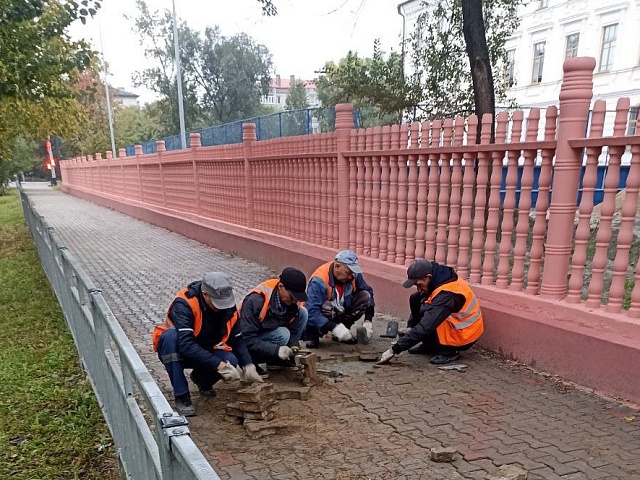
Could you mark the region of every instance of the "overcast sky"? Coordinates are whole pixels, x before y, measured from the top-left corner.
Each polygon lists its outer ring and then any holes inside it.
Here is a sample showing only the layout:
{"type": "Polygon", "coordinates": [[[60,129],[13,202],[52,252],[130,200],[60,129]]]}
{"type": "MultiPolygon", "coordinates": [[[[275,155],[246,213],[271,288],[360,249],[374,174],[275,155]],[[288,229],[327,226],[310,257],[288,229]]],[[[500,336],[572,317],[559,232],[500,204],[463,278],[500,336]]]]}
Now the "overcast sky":
{"type": "MultiPolygon", "coordinates": [[[[294,75],[298,78],[311,79],[318,75],[313,74],[329,60],[337,61],[351,49],[364,56],[371,55],[374,39],[380,38],[385,51],[399,49],[403,18],[397,14],[397,6],[402,0],[274,0],[280,14],[276,17],[263,17],[258,0],[176,0],[176,14],[192,28],[202,32],[207,26],[218,25],[225,36],[245,32],[267,47],[272,54],[275,71],[283,77],[294,75]]],[[[94,49],[100,51],[100,29],[104,48],[104,56],[110,67],[110,82],[112,86],[121,87],[139,94],[142,102],[153,100],[153,95],[142,88],[133,86],[132,74],[148,65],[131,21],[125,20],[123,14],[136,16],[135,2],[131,0],[104,0],[97,16],[83,25],[78,22],[71,29],[73,38],[84,38],[92,44],[94,49]]],[[[146,0],[151,9],[172,9],[172,0],[146,0]]]]}

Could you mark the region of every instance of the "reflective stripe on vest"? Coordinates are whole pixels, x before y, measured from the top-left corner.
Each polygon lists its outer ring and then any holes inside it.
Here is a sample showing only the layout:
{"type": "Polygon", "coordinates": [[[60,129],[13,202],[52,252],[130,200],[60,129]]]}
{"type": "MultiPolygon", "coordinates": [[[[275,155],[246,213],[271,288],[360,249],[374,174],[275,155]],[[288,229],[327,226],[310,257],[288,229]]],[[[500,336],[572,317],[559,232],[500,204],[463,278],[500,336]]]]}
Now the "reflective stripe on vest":
{"type": "MultiPolygon", "coordinates": [[[[280,281],[277,277],[266,281],[260,284],[249,292],[247,295],[254,293],[258,293],[264,297],[264,301],[259,317],[260,322],[263,322],[267,316],[269,307],[273,292],[277,286],[280,281]]],[[[289,322],[290,323],[294,321],[296,317],[294,315],[289,322]]],[[[239,310],[243,309],[242,308],[242,304],[241,302],[239,310]]]]}
{"type": "Polygon", "coordinates": [[[463,295],[465,298],[465,303],[460,311],[452,313],[447,319],[438,326],[437,331],[438,338],[441,344],[452,346],[462,346],[473,342],[479,338],[484,331],[483,318],[477,298],[464,279],[459,278],[454,282],[446,283],[435,289],[425,303],[430,304],[433,300],[440,292],[445,291],[463,295]]]}
{"type": "MultiPolygon", "coordinates": [[[[177,293],[176,298],[183,298],[188,304],[194,317],[194,328],[193,333],[196,338],[202,329],[202,313],[197,295],[190,298],[187,297],[188,288],[184,288],[177,293]]],[[[163,324],[156,326],[153,333],[153,351],[157,351],[159,340],[163,332],[171,328],[176,328],[169,317],[171,306],[170,306],[163,324]]],[[[233,351],[226,343],[238,318],[237,310],[227,323],[227,328],[224,336],[220,342],[211,348],[218,350],[233,351]]]]}
{"type": "MultiPolygon", "coordinates": [[[[330,282],[329,274],[331,266],[334,262],[329,262],[324,264],[317,268],[310,278],[316,277],[323,281],[327,289],[326,300],[331,300],[335,289],[331,287],[330,282]]],[[[345,297],[349,294],[356,292],[356,283],[354,278],[351,282],[351,291],[348,293],[346,287],[342,297],[345,297]]]]}

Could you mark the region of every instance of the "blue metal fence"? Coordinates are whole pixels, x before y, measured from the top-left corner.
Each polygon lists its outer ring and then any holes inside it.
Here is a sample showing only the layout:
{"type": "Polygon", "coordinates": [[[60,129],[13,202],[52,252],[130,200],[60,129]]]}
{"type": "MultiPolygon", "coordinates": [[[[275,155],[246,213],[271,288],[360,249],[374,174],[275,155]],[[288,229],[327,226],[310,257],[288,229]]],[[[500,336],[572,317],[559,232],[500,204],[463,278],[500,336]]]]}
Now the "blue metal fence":
{"type": "MultiPolygon", "coordinates": [[[[257,140],[265,140],[275,138],[310,134],[321,131],[326,132],[335,131],[335,110],[333,106],[327,108],[312,108],[297,110],[284,111],[268,115],[253,117],[225,124],[205,128],[196,131],[201,134],[201,145],[208,146],[242,143],[242,125],[247,122],[256,124],[257,140]]],[[[181,148],[180,135],[173,135],[160,139],[165,141],[166,150],[177,150],[181,148]]],[[[144,154],[156,153],[156,139],[141,143],[144,154]]],[[[354,122],[357,128],[359,126],[361,117],[357,109],[354,113],[354,122]]],[[[127,156],[134,156],[134,145],[125,146],[127,156]]],[[[189,146],[189,140],[187,136],[187,146],[189,146]]]]}

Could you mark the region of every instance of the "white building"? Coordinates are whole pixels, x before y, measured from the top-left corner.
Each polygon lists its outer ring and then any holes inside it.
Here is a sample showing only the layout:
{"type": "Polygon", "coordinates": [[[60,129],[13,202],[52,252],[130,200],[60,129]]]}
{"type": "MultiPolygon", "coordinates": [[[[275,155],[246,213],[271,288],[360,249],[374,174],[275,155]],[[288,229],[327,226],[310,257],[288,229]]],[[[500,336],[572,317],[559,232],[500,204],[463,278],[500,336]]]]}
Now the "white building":
{"type": "MultiPolygon", "coordinates": [[[[268,94],[261,97],[261,104],[274,107],[279,111],[284,110],[288,95],[296,80],[295,76],[290,76],[289,79],[283,79],[280,75],[276,75],[276,77],[271,79],[268,94]]],[[[316,86],[314,81],[297,79],[297,81],[304,83],[305,87],[307,102],[310,107],[316,107],[320,106],[317,94],[316,86]]]]}
{"type": "MultiPolygon", "coordinates": [[[[637,115],[640,102],[640,0],[525,0],[518,10],[521,25],[507,41],[506,48],[510,62],[508,67],[512,85],[506,94],[522,107],[544,107],[558,104],[564,59],[576,56],[589,56],[596,58],[596,68],[594,72],[594,99],[607,100],[608,109],[613,109],[618,97],[630,97],[632,107],[629,125],[631,129],[637,115]]],[[[407,38],[413,31],[418,15],[426,9],[422,0],[411,0],[398,5],[398,13],[404,17],[404,30],[407,38]]],[[[412,67],[409,59],[404,67],[410,72],[412,67]]]]}
{"type": "Polygon", "coordinates": [[[123,107],[130,107],[139,108],[139,103],[138,101],[139,95],[129,92],[122,88],[118,87],[110,87],[110,91],[114,101],[118,102],[123,107]]]}

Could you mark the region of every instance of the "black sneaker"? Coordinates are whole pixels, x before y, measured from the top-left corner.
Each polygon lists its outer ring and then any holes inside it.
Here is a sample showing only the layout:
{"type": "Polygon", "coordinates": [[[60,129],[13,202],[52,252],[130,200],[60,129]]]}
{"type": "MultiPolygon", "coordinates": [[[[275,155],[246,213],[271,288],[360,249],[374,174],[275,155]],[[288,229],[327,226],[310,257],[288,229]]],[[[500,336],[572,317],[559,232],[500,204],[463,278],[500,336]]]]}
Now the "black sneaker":
{"type": "Polygon", "coordinates": [[[453,353],[447,354],[439,354],[434,356],[430,361],[431,364],[442,365],[450,363],[459,359],[462,356],[457,352],[453,353]]]}
{"type": "Polygon", "coordinates": [[[193,406],[190,395],[189,393],[175,397],[176,411],[181,415],[187,417],[196,415],[195,407],[193,406]]]}
{"type": "Polygon", "coordinates": [[[306,348],[310,348],[317,349],[320,347],[320,332],[318,328],[310,327],[305,330],[304,336],[305,334],[306,348]]]}
{"type": "Polygon", "coordinates": [[[197,383],[194,378],[193,372],[190,373],[190,378],[193,383],[197,386],[199,390],[199,394],[206,397],[214,397],[216,396],[216,392],[212,389],[212,386],[204,387],[197,383]]]}

